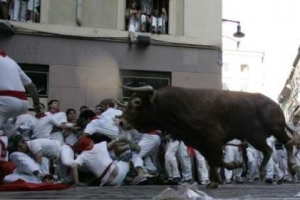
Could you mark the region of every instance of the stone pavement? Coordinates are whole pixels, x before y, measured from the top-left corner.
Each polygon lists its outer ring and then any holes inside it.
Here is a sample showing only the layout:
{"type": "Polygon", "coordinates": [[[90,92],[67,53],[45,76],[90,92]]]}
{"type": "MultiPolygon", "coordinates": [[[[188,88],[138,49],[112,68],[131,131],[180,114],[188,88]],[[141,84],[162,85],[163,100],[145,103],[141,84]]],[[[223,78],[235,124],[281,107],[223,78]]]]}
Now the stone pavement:
{"type": "MultiPolygon", "coordinates": [[[[61,191],[21,192],[0,192],[0,199],[75,199],[124,199],[153,199],[157,195],[168,187],[168,186],[146,185],[148,186],[132,186],[110,187],[79,187],[61,191]]],[[[287,200],[296,199],[300,200],[300,196],[296,198],[296,194],[300,193],[300,184],[268,185],[262,182],[258,182],[253,184],[239,184],[221,185],[219,189],[206,189],[205,186],[199,186],[199,189],[215,199],[233,199],[237,200],[268,199],[276,199],[287,200]]],[[[175,189],[178,186],[169,186],[175,189]]]]}

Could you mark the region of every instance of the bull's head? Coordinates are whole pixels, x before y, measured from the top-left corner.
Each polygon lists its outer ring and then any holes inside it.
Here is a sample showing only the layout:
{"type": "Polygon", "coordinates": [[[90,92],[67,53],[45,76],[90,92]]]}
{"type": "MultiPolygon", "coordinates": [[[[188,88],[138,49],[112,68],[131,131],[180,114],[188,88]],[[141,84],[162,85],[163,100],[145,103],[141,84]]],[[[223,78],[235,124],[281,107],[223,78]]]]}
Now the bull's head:
{"type": "Polygon", "coordinates": [[[118,117],[119,119],[119,126],[124,129],[127,130],[133,128],[134,128],[141,132],[148,132],[149,130],[153,130],[155,127],[155,112],[153,102],[155,96],[155,92],[153,88],[150,86],[137,87],[137,88],[132,87],[122,86],[123,89],[129,90],[135,92],[131,97],[123,111],[122,115],[118,117]]]}

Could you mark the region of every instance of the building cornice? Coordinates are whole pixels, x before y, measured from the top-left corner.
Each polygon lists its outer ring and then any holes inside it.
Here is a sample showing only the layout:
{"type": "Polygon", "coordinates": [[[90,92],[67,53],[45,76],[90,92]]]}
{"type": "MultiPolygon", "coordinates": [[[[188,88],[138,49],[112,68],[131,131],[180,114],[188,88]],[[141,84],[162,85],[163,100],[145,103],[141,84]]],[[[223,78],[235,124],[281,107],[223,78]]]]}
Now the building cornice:
{"type": "MultiPolygon", "coordinates": [[[[72,38],[81,38],[93,40],[99,40],[115,42],[129,42],[128,35],[128,31],[113,30],[97,28],[68,26],[58,25],[31,23],[14,22],[10,22],[17,35],[18,34],[27,34],[31,35],[63,37],[72,38]]],[[[221,50],[221,44],[209,44],[209,40],[207,43],[203,43],[203,40],[200,38],[181,36],[165,35],[161,34],[162,35],[155,34],[155,35],[148,33],[136,33],[139,35],[145,35],[151,37],[151,45],[159,45],[180,47],[195,48],[207,49],[216,50],[221,50]]]]}

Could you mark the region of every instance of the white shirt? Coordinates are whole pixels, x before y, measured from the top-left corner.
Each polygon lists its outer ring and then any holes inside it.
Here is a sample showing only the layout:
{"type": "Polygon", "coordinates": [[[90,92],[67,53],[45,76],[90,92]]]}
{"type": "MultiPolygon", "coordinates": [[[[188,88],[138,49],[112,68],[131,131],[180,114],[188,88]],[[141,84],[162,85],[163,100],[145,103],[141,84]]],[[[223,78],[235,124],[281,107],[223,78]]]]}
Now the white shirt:
{"type": "Polygon", "coordinates": [[[226,144],[239,145],[241,144],[241,141],[237,139],[234,139],[230,141],[226,144]]]}
{"type": "Polygon", "coordinates": [[[72,132],[66,137],[65,138],[65,143],[72,146],[73,145],[77,142],[78,138],[76,134],[72,132]]]}
{"type": "Polygon", "coordinates": [[[26,85],[32,82],[30,78],[24,73],[17,63],[8,56],[4,57],[0,56],[0,91],[4,90],[21,91],[25,91],[24,85],[26,85]]]}
{"type": "Polygon", "coordinates": [[[56,140],[49,139],[45,138],[39,138],[41,139],[36,139],[29,141],[27,141],[27,144],[31,153],[35,155],[39,153],[41,153],[43,157],[50,158],[48,159],[54,158],[54,159],[59,157],[60,155],[62,144],[60,141],[56,140]]]}
{"type": "MultiPolygon", "coordinates": [[[[96,177],[100,177],[105,170],[108,166],[113,160],[110,158],[109,153],[107,147],[107,142],[100,142],[102,143],[95,144],[93,148],[94,149],[92,149],[88,151],[84,151],[78,156],[74,162],[80,166],[86,166],[96,177]]],[[[100,183],[105,183],[109,177],[110,174],[112,170],[111,168],[102,179],[100,183]]]]}
{"type": "Polygon", "coordinates": [[[105,135],[111,139],[112,139],[116,138],[119,134],[119,128],[116,122],[115,117],[119,115],[122,115],[122,111],[114,108],[110,108],[101,114],[99,119],[95,119],[90,122],[86,127],[84,132],[90,135],[92,135],[95,133],[100,133],[104,135],[105,135]]]}
{"type": "Polygon", "coordinates": [[[22,114],[18,116],[17,115],[17,119],[15,123],[16,124],[22,128],[23,129],[29,129],[33,130],[34,126],[38,123],[39,120],[30,114],[22,114]]]}
{"type": "Polygon", "coordinates": [[[292,121],[291,121],[287,123],[287,126],[291,129],[299,134],[300,134],[300,127],[299,123],[296,125],[294,125],[292,121]]]}
{"type": "Polygon", "coordinates": [[[62,123],[67,122],[66,114],[64,112],[61,112],[50,115],[40,118],[34,127],[33,130],[32,138],[50,138],[50,135],[53,128],[53,126],[60,126],[61,124],[62,123]]]}

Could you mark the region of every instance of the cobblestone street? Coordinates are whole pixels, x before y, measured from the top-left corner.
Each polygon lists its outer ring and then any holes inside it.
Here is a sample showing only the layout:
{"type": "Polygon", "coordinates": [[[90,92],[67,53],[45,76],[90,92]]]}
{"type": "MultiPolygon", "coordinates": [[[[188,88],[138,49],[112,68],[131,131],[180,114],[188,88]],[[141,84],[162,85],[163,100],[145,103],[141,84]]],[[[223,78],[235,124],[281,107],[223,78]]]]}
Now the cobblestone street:
{"type": "MultiPolygon", "coordinates": [[[[152,199],[168,187],[168,186],[151,186],[133,186],[111,187],[82,187],[61,191],[52,191],[30,192],[0,192],[0,199],[152,199]]],[[[300,195],[296,196],[300,191],[300,184],[285,184],[277,186],[278,185],[267,185],[261,181],[254,184],[239,184],[223,185],[218,189],[214,190],[206,189],[205,186],[199,186],[199,189],[215,199],[239,199],[243,200],[258,199],[300,199],[300,195]]],[[[175,189],[178,186],[169,186],[175,189]]]]}

